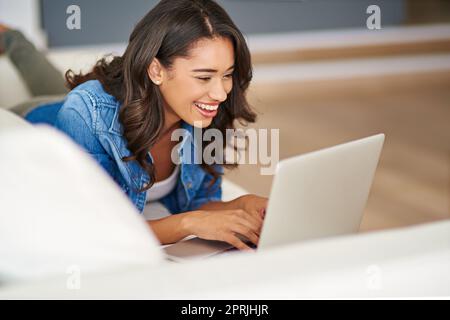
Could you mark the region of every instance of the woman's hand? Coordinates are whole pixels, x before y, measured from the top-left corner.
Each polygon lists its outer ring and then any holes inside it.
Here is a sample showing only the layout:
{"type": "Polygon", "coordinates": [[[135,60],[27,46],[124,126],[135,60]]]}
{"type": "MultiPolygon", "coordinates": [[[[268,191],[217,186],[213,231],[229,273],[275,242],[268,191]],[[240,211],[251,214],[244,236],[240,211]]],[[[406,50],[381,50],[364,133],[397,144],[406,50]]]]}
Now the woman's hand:
{"type": "Polygon", "coordinates": [[[259,214],[253,214],[242,209],[233,209],[231,210],[203,211],[195,211],[186,216],[185,221],[185,227],[194,235],[200,238],[210,240],[218,240],[226,242],[241,250],[251,250],[239,236],[243,236],[256,245],[258,244],[263,220],[259,214]]]}
{"type": "Polygon", "coordinates": [[[258,215],[263,219],[264,219],[266,208],[267,208],[268,200],[267,198],[251,194],[247,194],[236,199],[235,201],[237,201],[239,207],[247,212],[248,212],[254,215],[258,215]]]}
{"type": "Polygon", "coordinates": [[[194,235],[202,239],[224,241],[241,250],[250,250],[243,240],[244,237],[256,245],[258,244],[268,199],[254,195],[248,194],[227,202],[210,202],[203,205],[196,211],[191,211],[169,216],[164,218],[147,222],[161,243],[166,244],[177,242],[189,235],[194,235]]]}

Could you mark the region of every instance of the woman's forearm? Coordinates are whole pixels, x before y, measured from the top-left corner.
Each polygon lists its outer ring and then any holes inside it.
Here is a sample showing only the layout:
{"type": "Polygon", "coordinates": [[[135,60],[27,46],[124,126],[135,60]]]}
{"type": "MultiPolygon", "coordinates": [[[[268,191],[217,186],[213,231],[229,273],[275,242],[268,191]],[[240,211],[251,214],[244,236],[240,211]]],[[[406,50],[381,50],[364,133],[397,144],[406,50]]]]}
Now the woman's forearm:
{"type": "Polygon", "coordinates": [[[209,202],[201,206],[198,210],[227,210],[240,209],[241,207],[241,203],[240,198],[242,197],[240,197],[233,200],[227,202],[225,201],[217,201],[209,202]]]}
{"type": "Polygon", "coordinates": [[[229,202],[217,201],[207,203],[198,208],[197,211],[191,211],[173,215],[160,219],[147,221],[148,225],[149,225],[161,244],[168,244],[177,242],[186,237],[193,234],[192,227],[192,223],[193,217],[201,215],[202,211],[229,210],[237,209],[241,208],[241,202],[240,198],[237,198],[229,202]]]}
{"type": "Polygon", "coordinates": [[[223,210],[238,209],[238,199],[227,202],[217,201],[219,202],[210,202],[203,205],[196,211],[192,211],[171,215],[171,216],[155,220],[149,220],[147,223],[157,237],[161,244],[168,244],[177,242],[186,237],[193,234],[191,228],[191,219],[193,216],[201,214],[201,210],[223,210]]]}
{"type": "Polygon", "coordinates": [[[191,215],[196,214],[196,210],[184,213],[176,214],[160,219],[147,221],[148,225],[149,225],[161,244],[167,244],[174,243],[192,234],[189,228],[187,221],[191,215]]]}

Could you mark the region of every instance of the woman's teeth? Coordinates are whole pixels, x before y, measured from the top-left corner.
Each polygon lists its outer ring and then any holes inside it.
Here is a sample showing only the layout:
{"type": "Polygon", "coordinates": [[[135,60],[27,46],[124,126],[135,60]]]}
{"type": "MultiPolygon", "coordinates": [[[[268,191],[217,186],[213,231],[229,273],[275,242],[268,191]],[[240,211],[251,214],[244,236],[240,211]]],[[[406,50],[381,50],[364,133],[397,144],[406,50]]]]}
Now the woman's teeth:
{"type": "Polygon", "coordinates": [[[218,109],[219,105],[214,106],[206,105],[207,104],[194,103],[196,106],[202,109],[210,111],[214,111],[218,109]]]}

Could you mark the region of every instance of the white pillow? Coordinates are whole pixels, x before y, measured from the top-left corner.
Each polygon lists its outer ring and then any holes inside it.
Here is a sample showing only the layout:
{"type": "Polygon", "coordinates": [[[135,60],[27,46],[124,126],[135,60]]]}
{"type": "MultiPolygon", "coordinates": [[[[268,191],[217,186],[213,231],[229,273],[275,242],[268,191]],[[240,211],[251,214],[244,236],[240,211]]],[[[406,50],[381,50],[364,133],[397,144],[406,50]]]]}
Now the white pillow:
{"type": "MultiPolygon", "coordinates": [[[[0,107],[0,134],[4,133],[3,132],[11,130],[13,128],[24,128],[31,127],[31,124],[25,120],[14,113],[6,109],[1,109],[0,107]]],[[[2,153],[4,152],[0,153],[0,154],[4,154],[2,153]]]]}
{"type": "Polygon", "coordinates": [[[1,82],[0,91],[0,107],[5,109],[15,105],[23,102],[32,97],[31,96],[27,88],[15,66],[11,62],[9,58],[4,54],[0,56],[0,84],[1,82]]]}
{"type": "Polygon", "coordinates": [[[0,132],[0,283],[40,278],[44,276],[67,277],[74,272],[79,273],[97,272],[140,264],[153,265],[163,262],[163,258],[158,241],[133,205],[114,182],[89,155],[63,134],[48,126],[29,127],[0,132]]]}

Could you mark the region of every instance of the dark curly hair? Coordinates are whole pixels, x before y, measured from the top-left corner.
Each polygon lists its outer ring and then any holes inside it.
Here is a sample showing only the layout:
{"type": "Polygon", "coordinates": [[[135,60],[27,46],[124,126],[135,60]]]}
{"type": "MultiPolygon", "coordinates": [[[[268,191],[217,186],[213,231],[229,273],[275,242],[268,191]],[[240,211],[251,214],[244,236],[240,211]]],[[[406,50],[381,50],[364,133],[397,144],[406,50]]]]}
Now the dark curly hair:
{"type": "MultiPolygon", "coordinates": [[[[201,129],[214,128],[220,130],[223,136],[226,137],[226,129],[234,129],[234,119],[244,125],[257,119],[246,99],[245,93],[252,78],[252,69],[250,52],[242,34],[222,7],[212,0],[162,0],[138,22],[130,36],[128,45],[123,56],[116,56],[111,59],[104,57],[97,62],[92,71],[86,74],[75,74],[72,70],[68,70],[65,75],[67,86],[71,89],[88,80],[96,79],[100,81],[105,91],[116,98],[121,104],[119,118],[131,155],[122,159],[124,161],[137,161],[150,177],[150,184],[144,187],[141,192],[149,189],[155,181],[155,170],[151,162],[145,156],[161,135],[165,120],[162,96],[158,86],[148,78],[147,69],[155,56],[165,68],[170,70],[176,57],[189,57],[189,50],[200,40],[221,37],[230,39],[234,46],[235,68],[232,76],[233,86],[227,98],[221,105],[220,111],[214,118],[209,127],[201,129]]],[[[201,167],[213,176],[211,186],[219,175],[211,165],[202,162],[201,167]]],[[[234,168],[238,165],[222,162],[226,168],[234,168]]],[[[211,142],[206,140],[203,145],[203,149],[211,142]]],[[[224,149],[227,144],[224,138],[224,149]]]]}

